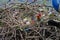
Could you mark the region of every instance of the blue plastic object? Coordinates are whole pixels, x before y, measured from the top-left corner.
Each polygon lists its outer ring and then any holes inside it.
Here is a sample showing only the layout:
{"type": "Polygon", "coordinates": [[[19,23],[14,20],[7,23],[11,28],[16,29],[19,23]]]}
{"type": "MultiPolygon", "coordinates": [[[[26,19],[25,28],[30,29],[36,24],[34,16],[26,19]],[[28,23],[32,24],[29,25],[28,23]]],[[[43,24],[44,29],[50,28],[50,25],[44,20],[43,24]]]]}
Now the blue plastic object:
{"type": "Polygon", "coordinates": [[[59,8],[60,0],[52,0],[52,4],[54,8],[57,12],[59,12],[59,8]]]}

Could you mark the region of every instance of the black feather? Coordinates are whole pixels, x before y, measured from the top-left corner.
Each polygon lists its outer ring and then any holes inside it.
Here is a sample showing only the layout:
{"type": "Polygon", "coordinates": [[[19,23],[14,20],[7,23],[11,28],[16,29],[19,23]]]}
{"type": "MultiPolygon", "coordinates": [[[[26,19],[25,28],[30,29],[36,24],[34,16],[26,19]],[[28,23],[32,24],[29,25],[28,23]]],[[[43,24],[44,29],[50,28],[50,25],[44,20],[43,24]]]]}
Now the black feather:
{"type": "Polygon", "coordinates": [[[57,26],[55,27],[60,28],[60,22],[55,21],[53,20],[49,20],[48,23],[48,25],[53,26],[57,26]]]}

